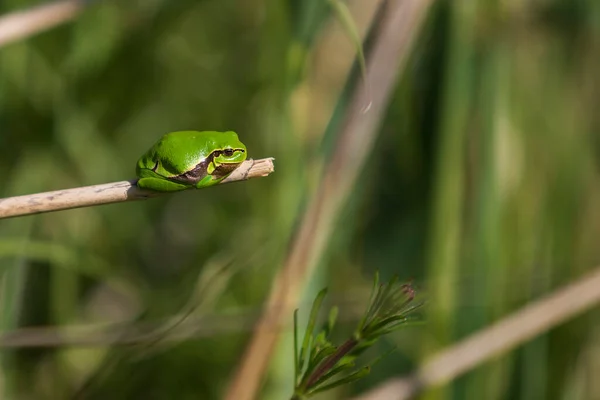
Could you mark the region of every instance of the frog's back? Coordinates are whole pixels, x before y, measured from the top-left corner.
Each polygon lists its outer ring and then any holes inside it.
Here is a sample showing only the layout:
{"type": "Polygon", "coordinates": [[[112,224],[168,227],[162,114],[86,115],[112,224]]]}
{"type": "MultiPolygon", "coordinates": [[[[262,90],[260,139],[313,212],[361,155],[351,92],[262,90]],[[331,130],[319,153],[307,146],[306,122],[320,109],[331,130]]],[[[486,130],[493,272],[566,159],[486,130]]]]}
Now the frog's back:
{"type": "Polygon", "coordinates": [[[152,169],[157,161],[160,168],[172,175],[177,175],[188,171],[192,169],[210,154],[215,145],[214,138],[217,132],[209,131],[178,131],[166,134],[141,158],[139,164],[143,164],[145,168],[152,169]]]}
{"type": "Polygon", "coordinates": [[[163,136],[158,143],[156,148],[157,152],[160,156],[160,161],[165,169],[179,173],[182,173],[194,168],[198,163],[208,157],[215,147],[214,138],[217,132],[207,131],[179,131],[169,133],[163,136]]]}

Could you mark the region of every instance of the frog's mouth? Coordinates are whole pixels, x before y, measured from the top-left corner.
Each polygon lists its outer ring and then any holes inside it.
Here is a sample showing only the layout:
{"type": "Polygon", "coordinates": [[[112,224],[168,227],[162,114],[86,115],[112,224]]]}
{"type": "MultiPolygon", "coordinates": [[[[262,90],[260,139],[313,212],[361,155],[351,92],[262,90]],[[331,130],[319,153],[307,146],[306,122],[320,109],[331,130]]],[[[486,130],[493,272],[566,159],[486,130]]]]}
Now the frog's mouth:
{"type": "Polygon", "coordinates": [[[225,178],[239,166],[242,162],[230,163],[222,163],[215,166],[212,156],[211,156],[199,164],[192,170],[180,175],[169,178],[169,180],[186,184],[195,185],[207,176],[209,175],[216,180],[225,178]],[[209,167],[212,162],[214,168],[212,173],[207,172],[211,169],[209,167]]]}

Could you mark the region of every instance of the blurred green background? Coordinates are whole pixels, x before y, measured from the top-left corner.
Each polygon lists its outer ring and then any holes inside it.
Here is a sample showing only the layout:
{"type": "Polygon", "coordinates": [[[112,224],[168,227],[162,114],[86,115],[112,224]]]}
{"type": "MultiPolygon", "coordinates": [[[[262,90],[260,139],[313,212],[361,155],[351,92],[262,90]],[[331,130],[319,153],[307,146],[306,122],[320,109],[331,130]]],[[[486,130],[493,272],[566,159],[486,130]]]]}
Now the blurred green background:
{"type": "MultiPolygon", "coordinates": [[[[58,346],[2,349],[0,381],[1,399],[199,399],[220,399],[247,343],[251,328],[307,203],[335,146],[336,128],[349,92],[344,87],[360,78],[354,66],[355,48],[324,0],[142,0],[126,2],[96,1],[72,22],[0,48],[0,198],[133,178],[136,159],[165,132],[187,129],[237,131],[254,158],[276,157],[276,171],[271,177],[150,200],[66,211],[0,221],[0,328],[4,333],[25,328],[54,327],[64,343],[58,346]],[[176,337],[144,345],[112,347],[107,338],[91,346],[69,345],[71,336],[95,338],[101,332],[114,332],[124,324],[146,333],[149,327],[167,327],[189,309],[189,319],[208,317],[185,341],[176,337]]],[[[379,363],[366,380],[320,396],[324,399],[347,398],[412,370],[423,358],[574,279],[600,263],[600,3],[596,0],[503,0],[439,1],[428,11],[379,131],[377,142],[336,229],[307,295],[328,285],[331,298],[348,315],[365,305],[374,270],[414,279],[428,300],[427,325],[393,334],[368,353],[373,358],[395,345],[399,349],[379,363]]],[[[483,365],[449,385],[423,395],[428,399],[600,399],[600,314],[597,308],[483,365]]],[[[291,343],[285,340],[259,398],[288,399],[292,389],[291,343]]],[[[376,9],[374,0],[353,0],[348,3],[361,33],[367,33],[376,9]]],[[[32,0],[2,1],[0,11],[6,13],[37,5],[32,0]]],[[[340,326],[340,335],[352,333],[352,317],[340,326]]],[[[177,335],[176,328],[159,337],[177,335]]],[[[311,302],[299,305],[306,313],[311,302]]]]}

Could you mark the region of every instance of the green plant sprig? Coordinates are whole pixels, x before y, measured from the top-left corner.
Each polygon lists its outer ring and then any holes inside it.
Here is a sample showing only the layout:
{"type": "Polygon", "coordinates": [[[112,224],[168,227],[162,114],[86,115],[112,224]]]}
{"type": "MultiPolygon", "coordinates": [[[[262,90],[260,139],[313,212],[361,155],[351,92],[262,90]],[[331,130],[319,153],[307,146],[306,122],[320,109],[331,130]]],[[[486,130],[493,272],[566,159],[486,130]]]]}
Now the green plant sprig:
{"type": "Polygon", "coordinates": [[[297,309],[294,315],[294,351],[295,385],[292,400],[304,400],[326,390],[361,379],[369,373],[374,363],[357,369],[355,362],[356,358],[383,336],[420,319],[412,314],[424,303],[415,301],[416,291],[410,283],[400,283],[396,275],[387,283],[380,284],[378,272],[375,276],[369,304],[365,313],[353,335],[339,346],[334,346],[329,340],[329,336],[334,326],[338,313],[337,306],[331,309],[327,321],[318,333],[314,333],[318,315],[327,290],[323,289],[315,298],[304,335],[301,348],[298,349],[297,309]]]}

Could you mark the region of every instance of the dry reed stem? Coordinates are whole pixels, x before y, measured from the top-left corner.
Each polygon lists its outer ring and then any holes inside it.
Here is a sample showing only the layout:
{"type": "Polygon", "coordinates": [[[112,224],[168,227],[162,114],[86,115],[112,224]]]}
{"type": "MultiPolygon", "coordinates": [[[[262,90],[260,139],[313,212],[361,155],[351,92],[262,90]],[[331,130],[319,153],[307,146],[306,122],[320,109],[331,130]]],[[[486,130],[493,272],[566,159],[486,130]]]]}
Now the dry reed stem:
{"type": "Polygon", "coordinates": [[[30,36],[74,19],[85,7],[84,1],[67,0],[39,6],[28,10],[14,12],[0,17],[0,47],[10,43],[30,36]]]}
{"type": "MultiPolygon", "coordinates": [[[[33,214],[113,203],[120,202],[146,199],[166,194],[164,193],[140,189],[135,184],[137,180],[132,180],[55,191],[5,198],[0,200],[0,219],[33,214]]],[[[223,184],[254,178],[267,176],[274,171],[273,157],[256,160],[247,160],[230,175],[219,184],[223,184]]]]}
{"type": "Polygon", "coordinates": [[[337,146],[318,189],[310,201],[281,270],[276,277],[263,314],[256,326],[254,334],[242,359],[225,397],[229,400],[250,400],[256,397],[261,381],[277,342],[281,329],[273,329],[273,321],[291,320],[292,313],[298,302],[303,285],[313,272],[321,256],[341,210],[371,149],[380,123],[399,75],[424,16],[433,0],[390,0],[387,5],[368,63],[368,80],[371,86],[372,106],[368,113],[362,113],[365,103],[365,87],[361,84],[354,94],[338,139],[337,146]]]}
{"type": "Polygon", "coordinates": [[[446,383],[497,355],[504,353],[569,319],[574,317],[600,303],[600,266],[591,273],[543,298],[527,305],[494,324],[476,333],[454,345],[434,355],[428,360],[413,374],[405,378],[390,380],[375,390],[354,399],[358,400],[401,400],[411,398],[425,388],[446,383]]]}

